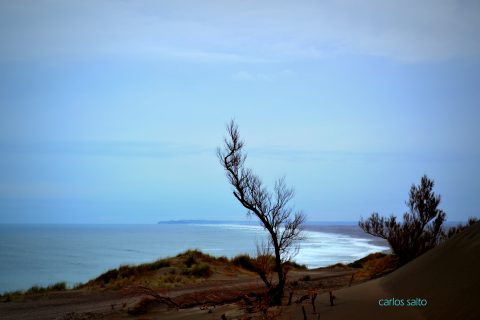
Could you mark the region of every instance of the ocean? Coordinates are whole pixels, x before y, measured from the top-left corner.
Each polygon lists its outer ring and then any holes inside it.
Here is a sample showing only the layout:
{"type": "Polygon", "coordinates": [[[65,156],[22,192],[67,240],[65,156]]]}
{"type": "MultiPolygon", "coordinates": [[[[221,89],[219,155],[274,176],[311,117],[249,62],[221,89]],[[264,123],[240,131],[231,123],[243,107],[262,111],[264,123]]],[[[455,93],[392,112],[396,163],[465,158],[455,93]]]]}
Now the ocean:
{"type": "MultiPolygon", "coordinates": [[[[175,255],[188,249],[199,249],[212,255],[232,257],[244,253],[255,255],[256,243],[260,243],[265,236],[265,232],[261,227],[247,224],[221,223],[206,223],[179,223],[140,225],[0,225],[0,293],[16,290],[25,290],[34,285],[44,286],[58,282],[64,281],[70,286],[87,281],[110,269],[126,264],[136,264],[153,261],[159,258],[175,255]]],[[[295,259],[298,263],[305,264],[310,268],[326,266],[339,262],[349,263],[370,253],[388,250],[386,243],[377,240],[365,234],[355,225],[307,225],[305,232],[305,238],[295,259]]]]}

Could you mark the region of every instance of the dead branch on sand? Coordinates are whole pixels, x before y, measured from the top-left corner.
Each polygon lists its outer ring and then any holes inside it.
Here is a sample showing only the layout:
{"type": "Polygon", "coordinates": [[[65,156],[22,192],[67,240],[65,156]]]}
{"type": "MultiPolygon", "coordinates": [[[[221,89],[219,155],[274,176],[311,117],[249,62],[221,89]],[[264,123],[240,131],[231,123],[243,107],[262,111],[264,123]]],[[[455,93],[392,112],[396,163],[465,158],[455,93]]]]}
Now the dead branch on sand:
{"type": "Polygon", "coordinates": [[[136,286],[132,288],[131,287],[130,293],[134,295],[146,295],[154,298],[155,300],[165,304],[169,307],[179,309],[180,305],[178,304],[169,297],[160,295],[158,292],[150,288],[143,286],[136,286]]]}

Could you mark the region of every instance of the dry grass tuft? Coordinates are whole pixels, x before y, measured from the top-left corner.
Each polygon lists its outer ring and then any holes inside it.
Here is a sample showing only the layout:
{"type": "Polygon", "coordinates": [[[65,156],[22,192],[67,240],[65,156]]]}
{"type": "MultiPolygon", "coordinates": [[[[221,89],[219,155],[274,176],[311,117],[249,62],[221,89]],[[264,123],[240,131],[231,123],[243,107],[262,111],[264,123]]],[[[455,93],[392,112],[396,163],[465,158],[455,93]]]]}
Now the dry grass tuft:
{"type": "Polygon", "coordinates": [[[399,261],[396,256],[391,254],[376,253],[368,256],[362,259],[356,261],[352,264],[361,265],[360,270],[356,274],[357,276],[369,279],[377,278],[381,276],[385,275],[395,270],[399,267],[399,261]]]}

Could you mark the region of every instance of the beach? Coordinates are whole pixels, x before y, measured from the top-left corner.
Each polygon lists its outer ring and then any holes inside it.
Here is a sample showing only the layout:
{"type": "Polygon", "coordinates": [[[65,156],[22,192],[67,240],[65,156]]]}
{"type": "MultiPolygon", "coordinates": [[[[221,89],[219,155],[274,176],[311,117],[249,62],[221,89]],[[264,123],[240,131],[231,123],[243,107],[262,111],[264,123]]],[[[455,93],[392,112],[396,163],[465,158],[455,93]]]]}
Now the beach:
{"type": "MultiPolygon", "coordinates": [[[[6,291],[25,290],[35,285],[46,286],[59,282],[65,282],[70,287],[87,281],[110,269],[123,265],[145,263],[164,257],[172,256],[189,249],[197,249],[215,256],[224,256],[229,258],[242,253],[256,255],[256,243],[265,238],[265,231],[256,224],[246,224],[202,221],[194,223],[177,223],[142,225],[0,225],[0,253],[2,257],[0,264],[0,294],[6,291]]],[[[387,249],[385,242],[379,242],[369,237],[353,224],[346,225],[319,224],[306,226],[306,239],[302,241],[296,261],[310,268],[324,267],[338,262],[349,263],[370,253],[387,249]]]]}
{"type": "MultiPolygon", "coordinates": [[[[23,297],[17,300],[0,303],[0,318],[5,319],[221,319],[266,319],[319,319],[373,319],[476,319],[479,315],[476,305],[480,280],[477,274],[480,267],[480,224],[478,223],[390,274],[378,277],[361,277],[361,270],[344,265],[313,269],[292,269],[289,275],[289,283],[283,306],[266,308],[263,312],[254,303],[264,290],[263,285],[256,274],[235,265],[226,260],[194,251],[190,251],[172,258],[169,263],[170,269],[181,264],[187,256],[193,254],[198,263],[208,263],[212,271],[210,276],[166,289],[152,290],[138,283],[115,288],[105,284],[105,275],[83,287],[76,289],[23,297]],[[403,300],[403,306],[387,305],[379,300],[403,300]],[[425,300],[426,305],[412,304],[412,299],[425,300]],[[332,306],[330,302],[330,291],[335,298],[332,306]],[[291,292],[291,304],[286,302],[291,292]]],[[[162,273],[155,273],[155,278],[159,277],[162,273]]]]}

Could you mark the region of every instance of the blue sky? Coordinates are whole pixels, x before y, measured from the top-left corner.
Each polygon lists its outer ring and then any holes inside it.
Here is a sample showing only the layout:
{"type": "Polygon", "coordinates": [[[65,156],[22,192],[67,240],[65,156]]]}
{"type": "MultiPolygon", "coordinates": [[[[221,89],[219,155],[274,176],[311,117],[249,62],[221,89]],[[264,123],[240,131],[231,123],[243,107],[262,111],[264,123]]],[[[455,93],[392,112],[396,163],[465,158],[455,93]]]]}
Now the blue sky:
{"type": "Polygon", "coordinates": [[[222,142],[226,123],[234,117],[246,142],[249,165],[270,185],[283,174],[296,191],[295,206],[305,212],[310,220],[354,221],[373,212],[403,214],[410,184],[418,182],[424,173],[434,179],[449,221],[480,215],[480,141],[480,89],[480,4],[476,1],[304,1],[80,1],[1,1],[0,5],[0,222],[77,223],[148,223],[172,219],[210,219],[243,220],[246,213],[234,199],[214,152],[222,142]]]}

